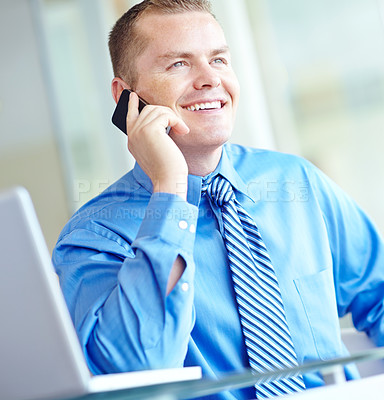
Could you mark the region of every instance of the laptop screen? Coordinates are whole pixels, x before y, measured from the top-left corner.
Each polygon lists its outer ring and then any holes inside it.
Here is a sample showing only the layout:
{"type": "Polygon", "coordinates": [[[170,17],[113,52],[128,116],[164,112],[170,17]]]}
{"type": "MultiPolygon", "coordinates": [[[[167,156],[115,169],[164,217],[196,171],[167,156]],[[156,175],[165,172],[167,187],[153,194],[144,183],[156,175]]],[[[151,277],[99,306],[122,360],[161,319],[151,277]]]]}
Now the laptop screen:
{"type": "Polygon", "coordinates": [[[63,397],[83,393],[89,374],[54,269],[28,192],[22,188],[15,188],[0,195],[0,316],[1,320],[0,339],[0,385],[2,398],[18,400],[36,398],[40,399],[59,396],[63,397]]]}

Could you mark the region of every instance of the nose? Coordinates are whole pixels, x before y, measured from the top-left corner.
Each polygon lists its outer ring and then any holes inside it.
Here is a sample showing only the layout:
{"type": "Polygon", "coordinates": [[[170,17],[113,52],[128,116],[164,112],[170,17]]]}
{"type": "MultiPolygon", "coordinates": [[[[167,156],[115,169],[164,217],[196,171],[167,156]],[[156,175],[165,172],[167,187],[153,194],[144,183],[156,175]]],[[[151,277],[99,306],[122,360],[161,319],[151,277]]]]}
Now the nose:
{"type": "Polygon", "coordinates": [[[215,88],[221,85],[221,79],[217,71],[208,63],[203,65],[199,65],[196,69],[196,75],[194,81],[194,88],[198,90],[206,88],[215,88]]]}

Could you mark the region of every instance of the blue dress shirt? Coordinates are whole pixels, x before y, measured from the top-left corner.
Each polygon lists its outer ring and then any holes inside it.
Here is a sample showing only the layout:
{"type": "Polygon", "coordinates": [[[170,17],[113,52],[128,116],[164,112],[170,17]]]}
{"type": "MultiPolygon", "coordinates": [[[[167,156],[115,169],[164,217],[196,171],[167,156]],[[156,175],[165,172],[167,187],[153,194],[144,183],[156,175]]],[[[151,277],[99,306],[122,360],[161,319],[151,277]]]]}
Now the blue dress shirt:
{"type": "MultiPolygon", "coordinates": [[[[219,377],[227,372],[240,371],[248,365],[226,251],[221,232],[223,228],[219,209],[212,208],[205,196],[201,198],[202,177],[188,176],[188,202],[175,195],[152,192],[151,181],[137,164],[131,171],[75,213],[62,232],[53,254],[53,259],[69,309],[90,369],[95,374],[148,369],[200,365],[206,377],[219,377]],[[178,254],[187,262],[185,272],[171,293],[165,296],[169,273],[178,254]]],[[[356,328],[367,332],[379,345],[384,345],[384,248],[382,239],[369,219],[345,193],[309,162],[296,156],[226,144],[215,173],[220,173],[232,183],[237,198],[257,224],[268,250],[278,278],[286,315],[299,363],[345,355],[346,351],[340,337],[339,317],[351,312],[356,328]]],[[[222,393],[215,398],[254,398],[254,388],[222,393]]],[[[304,376],[306,387],[321,385],[322,381],[317,373],[304,376]]]]}

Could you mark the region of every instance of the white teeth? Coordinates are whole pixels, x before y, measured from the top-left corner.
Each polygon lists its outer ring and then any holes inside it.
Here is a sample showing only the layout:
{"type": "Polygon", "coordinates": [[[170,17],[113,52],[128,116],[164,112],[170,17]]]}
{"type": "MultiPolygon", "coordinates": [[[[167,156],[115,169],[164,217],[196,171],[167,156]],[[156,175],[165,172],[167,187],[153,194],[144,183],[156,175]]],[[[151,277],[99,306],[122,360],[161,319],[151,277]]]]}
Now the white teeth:
{"type": "Polygon", "coordinates": [[[190,111],[195,111],[207,109],[220,109],[221,107],[221,102],[219,101],[214,101],[212,102],[208,102],[204,103],[196,104],[186,107],[187,110],[190,111]]]}

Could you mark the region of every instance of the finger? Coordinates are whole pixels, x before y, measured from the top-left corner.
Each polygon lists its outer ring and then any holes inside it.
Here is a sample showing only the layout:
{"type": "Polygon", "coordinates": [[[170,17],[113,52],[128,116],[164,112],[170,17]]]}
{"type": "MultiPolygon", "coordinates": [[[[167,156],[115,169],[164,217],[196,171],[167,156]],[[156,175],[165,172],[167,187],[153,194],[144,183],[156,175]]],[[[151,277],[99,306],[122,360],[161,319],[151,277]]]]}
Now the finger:
{"type": "MultiPolygon", "coordinates": [[[[130,118],[131,123],[138,123],[142,127],[150,124],[154,121],[161,121],[168,117],[163,116],[168,113],[169,110],[166,107],[158,106],[146,105],[140,113],[139,108],[136,115],[136,103],[135,105],[135,110],[131,113],[128,108],[128,112],[130,113],[129,119],[130,118]]],[[[138,98],[138,107],[140,107],[140,99],[136,93],[133,94],[138,98]]],[[[134,103],[137,100],[132,100],[134,103]]]]}
{"type": "Polygon", "coordinates": [[[139,114],[138,105],[139,107],[139,99],[137,94],[133,92],[131,92],[129,97],[128,108],[127,116],[126,121],[128,130],[136,120],[138,118],[139,114]]]}
{"type": "Polygon", "coordinates": [[[189,129],[182,119],[175,114],[170,108],[161,106],[155,106],[147,105],[141,113],[141,117],[147,126],[148,125],[154,123],[164,128],[165,131],[169,127],[178,134],[183,135],[189,133],[189,129]]]}
{"type": "Polygon", "coordinates": [[[189,128],[181,118],[176,116],[177,115],[171,115],[168,122],[168,126],[170,126],[173,132],[179,135],[184,135],[188,134],[190,130],[189,128]]]}

